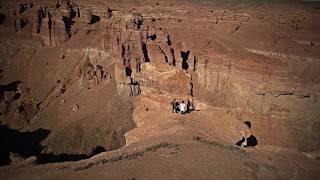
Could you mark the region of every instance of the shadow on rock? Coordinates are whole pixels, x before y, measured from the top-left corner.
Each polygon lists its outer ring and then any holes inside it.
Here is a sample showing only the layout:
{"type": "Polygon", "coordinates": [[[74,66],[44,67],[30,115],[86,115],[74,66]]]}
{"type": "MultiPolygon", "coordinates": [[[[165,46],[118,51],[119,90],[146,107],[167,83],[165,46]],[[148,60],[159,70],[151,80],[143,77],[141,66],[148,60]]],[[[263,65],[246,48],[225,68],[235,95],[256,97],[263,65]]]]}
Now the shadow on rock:
{"type": "Polygon", "coordinates": [[[105,152],[106,150],[103,146],[98,146],[94,149],[92,151],[90,155],[84,154],[61,154],[57,155],[53,154],[46,154],[42,153],[44,146],[40,143],[49,135],[50,131],[45,129],[39,129],[35,131],[31,132],[20,132],[17,130],[11,129],[6,126],[0,125],[0,166],[9,165],[11,162],[10,153],[18,154],[25,159],[32,156],[37,156],[37,163],[41,164],[48,163],[70,161],[77,161],[89,158],[102,152],[105,152]]]}
{"type": "Polygon", "coordinates": [[[107,150],[103,147],[99,146],[95,148],[90,155],[84,154],[61,154],[57,155],[51,154],[41,154],[37,156],[37,163],[41,164],[58,162],[73,161],[77,161],[85,159],[87,159],[102,152],[104,152],[107,150]]]}
{"type": "Polygon", "coordinates": [[[7,17],[3,14],[0,14],[0,25],[2,25],[6,18],[7,17]]]}
{"type": "Polygon", "coordinates": [[[6,126],[0,125],[0,166],[9,164],[11,160],[10,159],[10,152],[16,153],[21,155],[22,157],[27,158],[31,156],[40,154],[44,147],[41,145],[41,141],[43,140],[49,135],[50,131],[45,129],[39,129],[35,131],[31,132],[20,132],[17,130],[11,129],[6,126]]]}

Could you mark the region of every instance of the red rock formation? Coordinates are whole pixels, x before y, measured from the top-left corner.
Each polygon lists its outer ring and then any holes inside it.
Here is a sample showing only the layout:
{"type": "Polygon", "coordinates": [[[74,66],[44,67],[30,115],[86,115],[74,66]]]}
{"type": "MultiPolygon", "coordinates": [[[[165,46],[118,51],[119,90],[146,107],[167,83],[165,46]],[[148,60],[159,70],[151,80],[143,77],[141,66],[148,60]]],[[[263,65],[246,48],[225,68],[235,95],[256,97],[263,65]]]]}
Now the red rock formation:
{"type": "MultiPolygon", "coordinates": [[[[315,33],[320,28],[312,21],[320,15],[304,10],[300,12],[292,8],[280,10],[266,9],[245,9],[225,10],[218,7],[214,9],[202,6],[176,7],[165,6],[149,8],[143,6],[135,8],[124,8],[111,2],[106,6],[90,6],[87,2],[81,1],[76,4],[65,4],[55,8],[55,4],[48,5],[38,33],[37,13],[42,4],[37,2],[17,17],[2,9],[0,13],[8,15],[1,25],[1,31],[15,33],[14,26],[14,20],[26,19],[28,23],[23,29],[19,29],[17,33],[24,31],[24,35],[32,35],[34,39],[39,38],[44,47],[65,47],[76,50],[68,53],[75,64],[84,61],[84,53],[91,51],[90,63],[95,64],[102,62],[106,65],[114,62],[113,75],[116,85],[117,94],[121,96],[135,96],[146,90],[153,90],[167,95],[171,98],[195,98],[195,104],[203,104],[216,107],[230,109],[236,109],[241,112],[240,121],[250,120],[253,125],[252,130],[261,144],[274,145],[311,150],[319,148],[319,134],[317,130],[320,104],[317,99],[319,92],[318,60],[319,38],[315,33]]],[[[82,76],[77,73],[80,67],[75,70],[69,75],[62,75],[71,82],[75,81],[82,76]]],[[[35,90],[38,97],[43,99],[49,88],[45,90],[35,90]]],[[[16,8],[17,4],[5,2],[12,9],[16,8]]],[[[42,86],[40,82],[31,82],[30,86],[42,86]]],[[[160,104],[165,107],[169,102],[161,100],[160,104]]],[[[57,66],[64,67],[63,63],[57,66]]]]}

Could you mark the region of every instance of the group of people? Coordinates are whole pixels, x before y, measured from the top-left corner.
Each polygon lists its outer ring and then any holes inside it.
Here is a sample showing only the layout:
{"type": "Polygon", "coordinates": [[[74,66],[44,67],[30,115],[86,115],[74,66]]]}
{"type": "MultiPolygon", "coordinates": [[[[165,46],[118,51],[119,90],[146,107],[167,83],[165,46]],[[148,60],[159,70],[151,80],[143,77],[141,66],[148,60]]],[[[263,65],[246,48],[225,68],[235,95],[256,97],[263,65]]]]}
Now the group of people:
{"type": "Polygon", "coordinates": [[[172,107],[172,112],[175,113],[179,113],[184,114],[192,112],[194,109],[193,103],[189,100],[189,99],[185,102],[183,99],[181,103],[177,101],[176,100],[175,98],[171,103],[172,107]]]}

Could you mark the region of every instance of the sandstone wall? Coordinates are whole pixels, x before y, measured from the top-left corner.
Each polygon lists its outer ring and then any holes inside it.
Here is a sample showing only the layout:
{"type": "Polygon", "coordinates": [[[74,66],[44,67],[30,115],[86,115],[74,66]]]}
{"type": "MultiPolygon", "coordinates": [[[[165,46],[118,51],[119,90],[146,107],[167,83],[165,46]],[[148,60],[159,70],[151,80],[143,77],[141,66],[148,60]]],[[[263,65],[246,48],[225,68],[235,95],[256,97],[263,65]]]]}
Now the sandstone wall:
{"type": "MultiPolygon", "coordinates": [[[[319,37],[316,33],[320,29],[315,21],[319,18],[319,13],[314,10],[304,10],[298,11],[293,8],[274,10],[236,8],[232,10],[216,9],[196,6],[187,8],[177,7],[126,8],[109,6],[95,7],[83,1],[79,2],[68,6],[64,4],[57,8],[53,5],[48,5],[39,30],[37,13],[40,7],[45,7],[40,3],[35,3],[33,7],[29,7],[18,16],[14,16],[11,11],[1,9],[0,13],[6,17],[1,26],[6,26],[2,31],[17,33],[24,31],[35,38],[39,38],[43,47],[64,46],[70,46],[74,48],[82,48],[89,47],[93,49],[88,55],[91,63],[95,61],[90,54],[103,62],[110,56],[114,63],[114,78],[118,95],[123,96],[135,96],[141,93],[140,87],[154,89],[161,93],[165,93],[174,98],[195,98],[195,104],[203,104],[218,107],[235,109],[240,112],[238,117],[240,121],[250,120],[252,124],[252,129],[261,144],[275,145],[309,150],[319,148],[319,104],[318,100],[320,79],[318,74],[319,62],[319,37]],[[15,30],[14,20],[26,19],[28,23],[25,27],[15,30]]],[[[17,4],[7,2],[9,9],[20,8],[17,4]]],[[[84,58],[76,52],[74,58],[84,58]]],[[[159,102],[165,105],[170,102],[159,102]]]]}

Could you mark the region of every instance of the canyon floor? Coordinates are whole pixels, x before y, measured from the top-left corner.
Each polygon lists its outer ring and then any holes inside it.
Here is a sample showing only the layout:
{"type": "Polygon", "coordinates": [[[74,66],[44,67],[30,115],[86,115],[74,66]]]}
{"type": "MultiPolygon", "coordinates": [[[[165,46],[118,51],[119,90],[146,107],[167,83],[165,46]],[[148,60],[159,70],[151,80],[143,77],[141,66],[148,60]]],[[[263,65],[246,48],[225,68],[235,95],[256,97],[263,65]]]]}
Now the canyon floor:
{"type": "Polygon", "coordinates": [[[320,175],[320,102],[318,98],[320,94],[320,3],[285,2],[280,3],[250,1],[243,3],[224,1],[169,1],[132,1],[128,0],[112,1],[53,0],[45,1],[0,1],[0,179],[197,179],[317,179],[320,175]],[[195,110],[186,114],[172,113],[170,102],[175,98],[178,102],[192,100],[195,110]],[[244,137],[249,139],[247,148],[239,146],[244,137]]]}

